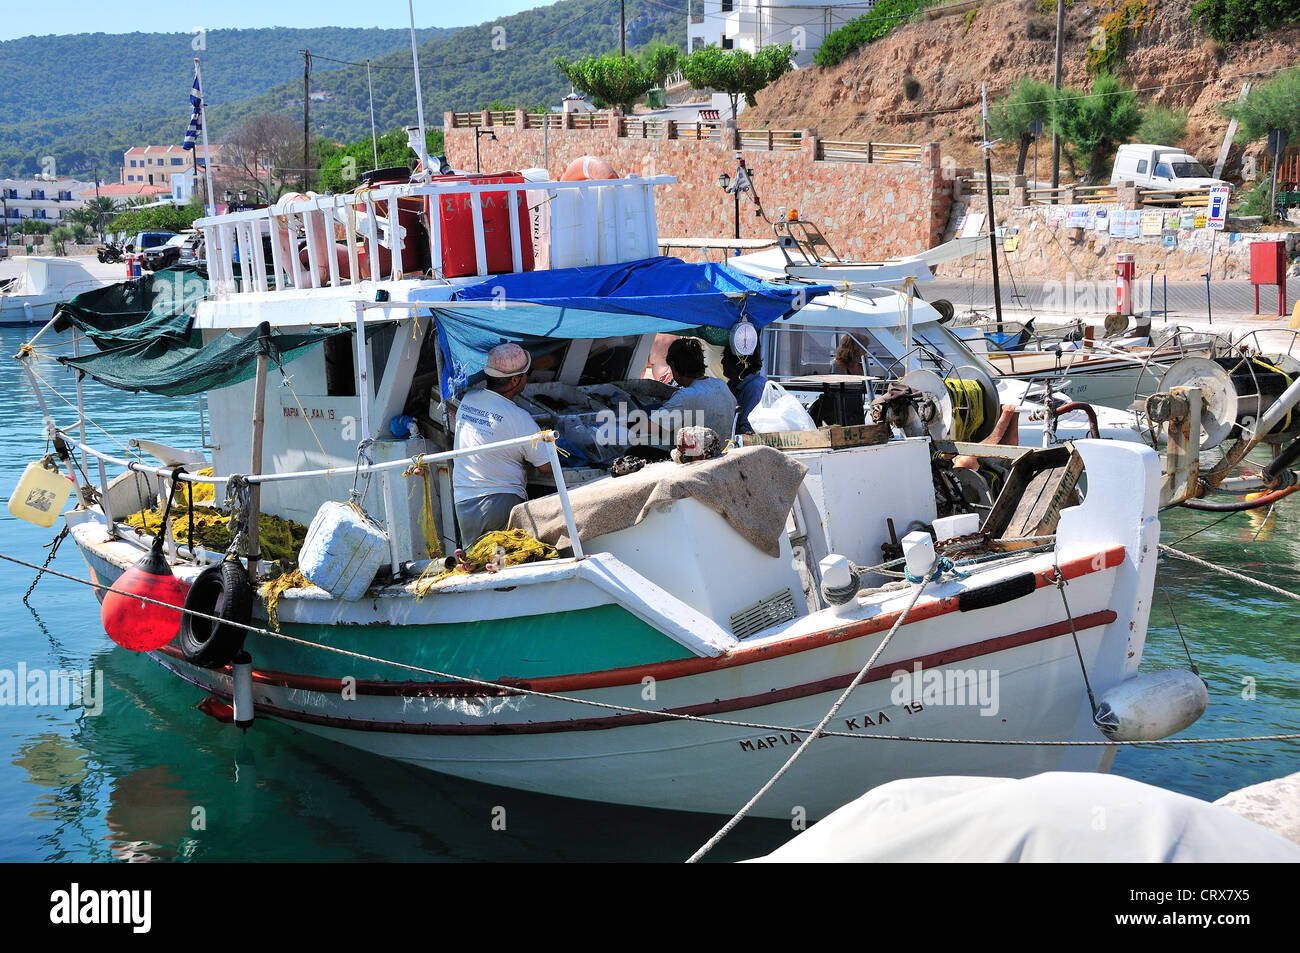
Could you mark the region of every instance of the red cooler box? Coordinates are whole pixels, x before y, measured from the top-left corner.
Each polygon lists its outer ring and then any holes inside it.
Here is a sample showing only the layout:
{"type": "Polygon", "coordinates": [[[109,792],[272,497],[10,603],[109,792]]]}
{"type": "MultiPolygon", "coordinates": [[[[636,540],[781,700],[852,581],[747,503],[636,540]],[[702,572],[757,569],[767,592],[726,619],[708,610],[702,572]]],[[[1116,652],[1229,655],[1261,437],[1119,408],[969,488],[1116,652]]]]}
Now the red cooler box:
{"type": "MultiPolygon", "coordinates": [[[[482,215],[486,265],[488,274],[510,273],[514,271],[510,229],[516,229],[519,238],[522,271],[534,269],[534,252],[525,192],[519,192],[517,215],[514,222],[510,221],[508,192],[482,192],[482,215]]],[[[438,219],[441,230],[442,273],[446,277],[468,276],[477,274],[471,194],[439,195],[438,219]]],[[[515,172],[492,174],[472,174],[434,177],[435,182],[460,182],[476,184],[524,183],[524,176],[515,172]]]]}

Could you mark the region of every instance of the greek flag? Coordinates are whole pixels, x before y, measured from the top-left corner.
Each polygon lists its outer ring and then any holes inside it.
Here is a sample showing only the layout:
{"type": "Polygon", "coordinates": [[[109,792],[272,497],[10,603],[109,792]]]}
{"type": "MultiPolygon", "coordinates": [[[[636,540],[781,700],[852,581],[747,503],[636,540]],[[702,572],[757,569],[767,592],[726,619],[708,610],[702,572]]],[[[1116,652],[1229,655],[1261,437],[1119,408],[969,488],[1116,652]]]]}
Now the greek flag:
{"type": "Polygon", "coordinates": [[[187,150],[194,149],[197,137],[202,129],[201,120],[202,102],[199,77],[196,69],[196,74],[189,98],[192,106],[192,113],[183,142],[182,149],[187,150]]]}

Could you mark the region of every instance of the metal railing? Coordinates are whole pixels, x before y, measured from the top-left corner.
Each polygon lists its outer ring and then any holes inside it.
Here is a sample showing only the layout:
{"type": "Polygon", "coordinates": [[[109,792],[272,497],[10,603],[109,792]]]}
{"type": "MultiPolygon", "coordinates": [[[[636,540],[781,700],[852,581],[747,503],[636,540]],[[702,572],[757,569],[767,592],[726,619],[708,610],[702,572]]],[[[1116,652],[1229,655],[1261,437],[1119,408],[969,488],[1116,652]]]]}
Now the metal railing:
{"type": "Polygon", "coordinates": [[[580,194],[590,242],[597,241],[597,196],[611,194],[616,208],[631,200],[630,191],[645,203],[643,247],[652,248],[658,243],[653,187],[677,181],[673,175],[573,182],[485,182],[455,181],[382,185],[342,195],[322,195],[288,203],[201,219],[194,224],[204,231],[213,293],[219,297],[243,293],[357,285],[363,280],[402,279],[407,263],[423,261],[426,250],[413,245],[402,220],[427,219],[427,268],[434,278],[444,278],[444,248],[457,239],[448,233],[444,216],[469,212],[476,276],[490,275],[484,227],[484,205],[505,202],[508,211],[511,273],[524,271],[523,241],[532,242],[532,230],[527,220],[527,193],[575,190],[580,194]],[[267,237],[272,260],[267,263],[262,236],[267,237]]]}

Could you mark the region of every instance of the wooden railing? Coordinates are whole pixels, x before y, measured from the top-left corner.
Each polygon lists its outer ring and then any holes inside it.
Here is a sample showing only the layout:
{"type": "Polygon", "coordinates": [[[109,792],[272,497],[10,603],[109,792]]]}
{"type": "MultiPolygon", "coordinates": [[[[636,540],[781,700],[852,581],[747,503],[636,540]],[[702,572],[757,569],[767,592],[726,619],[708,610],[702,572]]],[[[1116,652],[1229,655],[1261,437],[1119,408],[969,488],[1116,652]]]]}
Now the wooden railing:
{"type": "Polygon", "coordinates": [[[738,130],[742,148],[757,149],[763,149],[767,151],[796,150],[802,148],[803,140],[802,131],[793,130],[751,129],[749,130],[738,130]]]}
{"type": "Polygon", "coordinates": [[[919,165],[922,158],[922,145],[876,142],[864,142],[822,139],[819,143],[819,159],[842,161],[853,161],[883,164],[904,164],[919,165]]]}
{"type": "MultiPolygon", "coordinates": [[[[611,112],[533,113],[510,111],[450,112],[450,128],[471,128],[486,125],[527,129],[578,130],[611,129],[611,112]]],[[[816,160],[920,165],[923,158],[923,146],[919,144],[818,139],[816,160]]],[[[672,120],[672,132],[668,127],[670,121],[658,117],[633,115],[618,118],[618,134],[620,138],[663,139],[671,136],[679,140],[698,141],[719,141],[726,124],[726,120],[698,118],[695,122],[672,120]]],[[[804,130],[753,128],[737,130],[740,148],[768,151],[799,151],[805,146],[804,130]]]]}

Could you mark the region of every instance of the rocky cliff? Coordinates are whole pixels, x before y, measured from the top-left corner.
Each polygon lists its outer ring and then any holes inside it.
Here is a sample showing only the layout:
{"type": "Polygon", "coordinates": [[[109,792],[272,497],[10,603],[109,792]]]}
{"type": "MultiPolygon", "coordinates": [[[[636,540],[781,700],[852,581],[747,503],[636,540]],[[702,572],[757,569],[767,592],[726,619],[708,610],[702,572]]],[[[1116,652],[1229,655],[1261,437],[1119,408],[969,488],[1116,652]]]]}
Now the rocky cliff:
{"type": "MultiPolygon", "coordinates": [[[[1056,5],[1048,0],[987,0],[969,9],[929,11],[934,19],[904,25],[886,38],[866,46],[835,67],[804,69],[788,75],[759,95],[758,106],[743,113],[742,127],[815,128],[825,138],[910,142],[936,141],[963,166],[979,162],[980,84],[987,81],[991,101],[1026,76],[1052,81],[1056,5]]],[[[1117,73],[1125,82],[1139,88],[1142,100],[1188,110],[1188,133],[1180,143],[1212,166],[1228,124],[1216,108],[1235,99],[1251,75],[1300,63],[1300,26],[1275,30],[1263,38],[1224,47],[1188,17],[1194,0],[1147,0],[1153,19],[1127,40],[1127,53],[1117,73]]],[[[1075,0],[1067,7],[1063,60],[1063,84],[1086,88],[1092,83],[1085,60],[1098,25],[1114,8],[1109,0],[1090,3],[1075,0]]],[[[1002,144],[994,153],[994,173],[1014,172],[1015,144],[1002,144]]],[[[1234,174],[1245,151],[1258,151],[1260,145],[1233,147],[1227,173],[1234,174]]],[[[1050,136],[1040,146],[1040,168],[1043,178],[1050,174],[1050,136]]]]}

